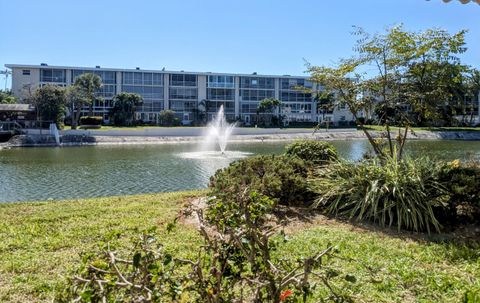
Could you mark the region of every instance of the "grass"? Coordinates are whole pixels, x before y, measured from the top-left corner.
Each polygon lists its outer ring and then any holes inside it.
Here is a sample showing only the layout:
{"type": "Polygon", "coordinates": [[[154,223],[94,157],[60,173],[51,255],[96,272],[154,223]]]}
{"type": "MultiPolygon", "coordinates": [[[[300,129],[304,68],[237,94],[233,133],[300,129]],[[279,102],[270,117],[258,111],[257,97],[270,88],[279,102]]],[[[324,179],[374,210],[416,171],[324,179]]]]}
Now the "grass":
{"type": "MultiPolygon", "coordinates": [[[[466,131],[480,131],[480,127],[411,127],[410,129],[414,131],[429,131],[436,132],[455,131],[459,131],[457,132],[466,131]]],[[[384,126],[378,125],[366,125],[365,127],[370,130],[382,131],[386,130],[384,126]]],[[[392,132],[393,131],[398,131],[399,127],[391,127],[392,132]]]]}
{"type": "MultiPolygon", "coordinates": [[[[122,231],[126,236],[136,234],[136,229],[143,229],[153,226],[163,227],[167,223],[174,219],[180,206],[187,198],[198,195],[200,192],[173,193],[62,201],[0,204],[0,302],[51,302],[57,288],[61,288],[70,274],[78,265],[82,253],[97,250],[97,244],[108,233],[122,231]]],[[[197,239],[195,229],[186,227],[178,230],[174,235],[165,235],[162,239],[166,247],[181,253],[188,252],[197,239]]]]}
{"type": "MultiPolygon", "coordinates": [[[[51,302],[57,289],[64,287],[66,279],[79,264],[81,253],[97,250],[97,243],[108,233],[121,231],[127,236],[136,234],[137,230],[154,226],[162,227],[173,219],[186,200],[205,193],[198,191],[63,201],[0,204],[0,302],[51,302]]],[[[459,302],[467,291],[480,293],[480,247],[476,244],[467,245],[450,241],[430,241],[438,238],[421,237],[376,229],[361,228],[331,220],[324,220],[319,222],[305,223],[289,227],[288,232],[290,240],[279,247],[276,253],[288,258],[296,258],[317,252],[332,243],[338,246],[340,257],[355,259],[357,261],[333,260],[334,264],[343,274],[353,274],[358,281],[354,283],[346,282],[344,291],[349,293],[357,302],[459,302]],[[373,268],[372,274],[365,266],[373,268]]],[[[193,226],[180,225],[173,234],[161,233],[161,239],[166,248],[183,256],[190,256],[199,243],[199,239],[193,226]]]]}
{"type": "MultiPolygon", "coordinates": [[[[139,131],[143,131],[147,129],[171,128],[184,127],[192,127],[190,126],[173,126],[169,127],[159,126],[132,126],[128,127],[104,125],[102,125],[101,128],[97,129],[91,129],[89,130],[97,131],[118,130],[139,131]]],[[[71,126],[64,126],[63,130],[71,130],[71,126]]],[[[78,128],[78,130],[83,130],[80,128],[78,128]]]]}

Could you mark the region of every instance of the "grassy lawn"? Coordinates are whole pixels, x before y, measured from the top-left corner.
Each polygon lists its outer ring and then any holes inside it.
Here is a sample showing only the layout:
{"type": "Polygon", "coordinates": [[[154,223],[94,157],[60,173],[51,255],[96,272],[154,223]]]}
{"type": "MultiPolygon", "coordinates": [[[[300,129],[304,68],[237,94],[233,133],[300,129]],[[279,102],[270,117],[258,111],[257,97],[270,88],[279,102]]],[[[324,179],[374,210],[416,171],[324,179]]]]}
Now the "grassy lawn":
{"type": "MultiPolygon", "coordinates": [[[[70,276],[70,271],[77,267],[82,252],[97,250],[97,243],[102,240],[107,233],[122,231],[126,236],[134,234],[137,228],[143,229],[153,226],[162,227],[176,216],[180,205],[188,198],[199,194],[199,192],[186,192],[182,193],[172,193],[64,201],[5,204],[0,204],[0,302],[51,302],[56,288],[62,286],[66,277],[70,276]]],[[[178,230],[175,234],[161,237],[167,248],[183,253],[188,251],[197,241],[195,229],[186,227],[178,230]]]]}
{"type": "MultiPolygon", "coordinates": [[[[65,280],[78,265],[81,253],[98,249],[96,243],[102,240],[106,233],[121,231],[128,236],[135,234],[136,230],[153,226],[162,227],[173,219],[183,203],[193,197],[205,194],[198,191],[63,201],[0,204],[0,302],[48,302],[52,300],[56,289],[63,286],[65,280]]],[[[472,243],[468,247],[463,244],[439,240],[439,236],[429,237],[356,227],[331,220],[321,220],[287,228],[290,240],[280,246],[276,253],[288,258],[296,258],[317,252],[331,243],[338,245],[340,257],[355,259],[357,261],[333,260],[336,267],[345,274],[353,274],[357,279],[356,283],[345,282],[345,290],[358,302],[459,302],[467,290],[480,292],[480,246],[472,243]],[[369,272],[364,266],[372,267],[373,273],[369,272]]],[[[161,238],[167,249],[175,252],[184,257],[189,256],[200,241],[193,226],[180,225],[173,234],[162,233],[161,238]]]]}
{"type": "MultiPolygon", "coordinates": [[[[117,130],[139,131],[143,131],[147,129],[170,128],[185,127],[192,127],[190,126],[174,126],[170,127],[156,126],[136,126],[126,127],[116,126],[102,125],[101,128],[97,129],[90,129],[96,131],[117,130]]],[[[71,130],[71,126],[70,126],[65,125],[63,130],[71,130]]],[[[83,130],[80,128],[78,128],[78,130],[83,130]]]]}
{"type": "MultiPolygon", "coordinates": [[[[434,132],[439,131],[480,131],[480,127],[412,127],[410,128],[414,131],[430,131],[434,132]]],[[[375,125],[366,125],[366,128],[372,130],[383,131],[385,130],[385,126],[375,125]]],[[[398,127],[391,127],[392,132],[393,130],[398,131],[398,127]]]]}

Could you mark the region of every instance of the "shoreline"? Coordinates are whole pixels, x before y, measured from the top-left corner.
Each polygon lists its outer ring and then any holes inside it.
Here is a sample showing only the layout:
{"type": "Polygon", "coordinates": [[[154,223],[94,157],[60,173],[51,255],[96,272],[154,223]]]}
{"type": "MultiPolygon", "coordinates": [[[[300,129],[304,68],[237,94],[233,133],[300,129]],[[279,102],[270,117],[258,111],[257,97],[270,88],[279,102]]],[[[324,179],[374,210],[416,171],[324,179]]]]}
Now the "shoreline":
{"type": "MultiPolygon", "coordinates": [[[[197,143],[203,141],[204,137],[200,135],[162,135],[158,136],[141,134],[137,135],[111,135],[91,134],[87,133],[81,134],[69,134],[67,133],[61,136],[61,146],[69,147],[78,146],[113,145],[125,145],[140,144],[145,145],[164,144],[197,143]]],[[[322,130],[315,132],[294,132],[294,131],[282,133],[277,132],[257,134],[237,134],[230,137],[230,142],[266,142],[293,141],[299,139],[307,139],[331,141],[332,140],[367,140],[365,135],[361,130],[349,131],[327,131],[322,130]]],[[[408,140],[449,140],[480,141],[480,132],[476,131],[417,131],[408,134],[408,140]]],[[[52,135],[36,134],[29,135],[18,135],[11,138],[9,142],[0,143],[0,150],[5,149],[27,147],[53,147],[57,146],[52,135]]],[[[377,138],[381,137],[382,132],[378,131],[371,131],[372,137],[377,138]]]]}

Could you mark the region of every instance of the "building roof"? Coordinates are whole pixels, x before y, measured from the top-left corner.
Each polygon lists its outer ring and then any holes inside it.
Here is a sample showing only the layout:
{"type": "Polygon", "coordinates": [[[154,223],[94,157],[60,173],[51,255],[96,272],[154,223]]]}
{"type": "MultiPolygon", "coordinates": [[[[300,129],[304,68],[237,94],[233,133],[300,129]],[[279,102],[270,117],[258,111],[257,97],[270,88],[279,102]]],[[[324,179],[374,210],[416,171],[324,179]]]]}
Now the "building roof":
{"type": "Polygon", "coordinates": [[[29,104],[0,104],[0,112],[34,112],[35,110],[34,106],[29,104]]]}
{"type": "Polygon", "coordinates": [[[89,67],[58,66],[52,66],[44,64],[40,65],[22,64],[5,64],[5,67],[12,69],[15,68],[56,69],[82,70],[97,71],[109,71],[132,72],[150,72],[170,74],[182,74],[209,75],[227,75],[231,76],[254,77],[281,78],[299,78],[308,79],[308,76],[277,75],[267,75],[254,73],[250,74],[229,73],[207,72],[200,72],[184,71],[161,70],[132,69],[118,68],[89,67]]]}

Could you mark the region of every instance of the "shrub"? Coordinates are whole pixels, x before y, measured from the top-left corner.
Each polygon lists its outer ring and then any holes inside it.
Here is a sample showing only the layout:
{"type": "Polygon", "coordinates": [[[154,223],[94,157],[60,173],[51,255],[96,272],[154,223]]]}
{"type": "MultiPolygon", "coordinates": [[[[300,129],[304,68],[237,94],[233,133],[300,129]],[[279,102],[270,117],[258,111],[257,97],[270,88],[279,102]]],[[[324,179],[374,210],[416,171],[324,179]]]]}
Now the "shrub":
{"type": "Polygon", "coordinates": [[[285,154],[291,156],[296,156],[308,163],[311,163],[315,165],[321,165],[330,163],[338,160],[338,154],[336,149],[329,143],[324,141],[304,140],[300,140],[290,144],[286,146],[285,154]]]}
{"type": "Polygon", "coordinates": [[[172,126],[176,124],[175,117],[175,112],[171,110],[162,110],[159,114],[159,121],[160,125],[165,126],[172,126]]]}
{"type": "Polygon", "coordinates": [[[307,176],[307,170],[306,163],[302,160],[296,157],[268,155],[262,155],[244,159],[234,162],[228,167],[217,171],[214,176],[210,178],[210,187],[212,190],[212,194],[221,199],[228,201],[233,200],[246,189],[260,193],[269,197],[278,203],[290,205],[307,202],[311,200],[313,194],[309,191],[306,178],[307,176]]]}
{"type": "Polygon", "coordinates": [[[443,220],[451,224],[464,223],[471,221],[478,220],[480,216],[480,164],[474,162],[462,164],[459,160],[455,160],[446,164],[440,172],[438,178],[448,192],[449,198],[448,206],[438,211],[443,220]]]}
{"type": "MultiPolygon", "coordinates": [[[[203,240],[191,259],[180,259],[164,250],[158,242],[154,230],[150,230],[135,241],[132,249],[128,253],[120,254],[110,242],[103,245],[100,253],[87,255],[81,268],[70,282],[71,286],[57,296],[56,301],[67,302],[209,302],[305,302],[311,298],[314,289],[322,288],[323,292],[320,300],[342,302],[350,301],[334,283],[355,283],[355,276],[342,274],[331,266],[331,259],[336,257],[336,248],[329,244],[322,250],[311,256],[305,256],[300,259],[277,257],[275,253],[280,243],[288,241],[284,233],[278,230],[281,225],[275,220],[269,217],[275,203],[267,197],[253,192],[244,192],[233,201],[209,200],[207,214],[208,219],[204,219],[202,208],[190,208],[185,214],[195,214],[199,221],[199,233],[203,240]],[[237,207],[225,210],[221,204],[231,202],[237,207]],[[229,221],[223,220],[225,215],[235,218],[229,221]],[[314,283],[310,282],[311,277],[320,278],[314,283]]],[[[172,231],[175,225],[169,224],[166,231],[172,231]]]]}
{"type": "Polygon", "coordinates": [[[82,116],[80,119],[81,126],[82,125],[102,125],[103,121],[103,117],[101,116],[82,116]]]}
{"type": "Polygon", "coordinates": [[[386,158],[382,163],[377,159],[366,160],[359,163],[352,163],[340,162],[324,168],[318,172],[318,177],[312,183],[319,196],[315,203],[316,207],[323,207],[328,213],[337,215],[346,216],[351,219],[364,220],[370,220],[378,223],[383,226],[389,226],[396,225],[398,229],[404,228],[410,230],[421,231],[425,230],[429,232],[432,226],[438,232],[441,226],[435,215],[435,209],[443,207],[448,199],[446,190],[436,178],[441,167],[441,163],[433,161],[427,158],[399,160],[395,158],[386,158]]]}

